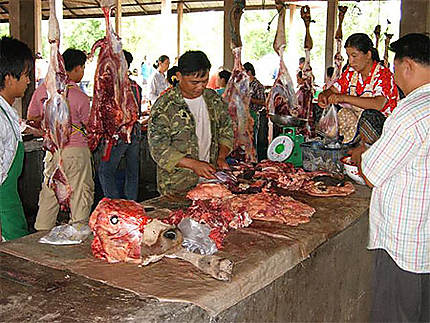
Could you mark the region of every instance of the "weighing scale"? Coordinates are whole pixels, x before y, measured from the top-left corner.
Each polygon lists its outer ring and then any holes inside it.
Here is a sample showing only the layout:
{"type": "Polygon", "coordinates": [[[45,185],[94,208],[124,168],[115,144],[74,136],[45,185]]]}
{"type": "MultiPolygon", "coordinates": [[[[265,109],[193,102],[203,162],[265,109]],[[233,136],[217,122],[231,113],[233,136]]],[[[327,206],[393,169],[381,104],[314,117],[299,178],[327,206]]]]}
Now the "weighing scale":
{"type": "Polygon", "coordinates": [[[302,152],[300,144],[304,142],[304,136],[300,134],[296,134],[297,126],[299,126],[306,120],[296,118],[289,116],[285,116],[269,115],[272,121],[281,128],[281,134],[277,137],[273,139],[268,148],[267,153],[268,158],[273,161],[292,163],[295,167],[302,167],[303,163],[302,152]]]}

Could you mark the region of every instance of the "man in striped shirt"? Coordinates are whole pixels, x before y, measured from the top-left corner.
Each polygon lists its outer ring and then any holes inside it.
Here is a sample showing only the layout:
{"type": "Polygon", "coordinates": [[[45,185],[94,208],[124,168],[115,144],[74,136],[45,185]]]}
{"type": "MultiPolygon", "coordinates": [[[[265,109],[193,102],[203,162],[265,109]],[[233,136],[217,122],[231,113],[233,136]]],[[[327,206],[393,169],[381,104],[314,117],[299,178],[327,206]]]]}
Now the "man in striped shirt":
{"type": "Polygon", "coordinates": [[[371,314],[371,321],[425,321],[430,322],[430,141],[430,38],[423,34],[408,34],[390,45],[390,49],[395,52],[394,64],[396,84],[402,89],[406,96],[397,106],[385,122],[382,135],[371,147],[360,156],[356,153],[354,157],[359,165],[368,185],[373,188],[369,216],[369,238],[368,249],[374,250],[375,257],[374,280],[374,297],[371,314]]]}

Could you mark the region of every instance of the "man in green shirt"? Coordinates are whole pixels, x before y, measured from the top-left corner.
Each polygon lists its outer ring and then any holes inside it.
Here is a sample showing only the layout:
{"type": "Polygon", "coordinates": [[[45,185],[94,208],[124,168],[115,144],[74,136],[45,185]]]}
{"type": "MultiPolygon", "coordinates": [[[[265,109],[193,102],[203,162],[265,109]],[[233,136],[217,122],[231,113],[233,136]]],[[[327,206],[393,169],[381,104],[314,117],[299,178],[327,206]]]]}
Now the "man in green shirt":
{"type": "Polygon", "coordinates": [[[200,51],[188,51],[179,58],[177,76],[180,83],[159,97],[151,109],[151,116],[148,128],[148,138],[151,154],[157,164],[157,175],[158,189],[161,194],[183,195],[200,181],[207,179],[213,179],[217,169],[225,169],[229,167],[225,159],[231,151],[233,144],[233,137],[232,122],[228,112],[226,103],[215,91],[206,88],[209,77],[209,72],[211,65],[206,55],[200,51]]]}

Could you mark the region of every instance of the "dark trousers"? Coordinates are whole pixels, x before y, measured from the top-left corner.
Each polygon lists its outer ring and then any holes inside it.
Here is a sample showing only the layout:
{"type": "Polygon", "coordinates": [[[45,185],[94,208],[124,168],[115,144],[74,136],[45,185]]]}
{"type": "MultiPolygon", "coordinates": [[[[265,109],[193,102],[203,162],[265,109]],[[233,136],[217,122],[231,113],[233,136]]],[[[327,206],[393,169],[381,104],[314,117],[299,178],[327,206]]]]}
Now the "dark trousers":
{"type": "Polygon", "coordinates": [[[135,128],[133,131],[130,144],[125,143],[120,139],[116,145],[112,147],[110,158],[108,161],[101,161],[99,166],[98,173],[100,183],[105,197],[114,199],[125,198],[129,200],[137,200],[138,196],[139,170],[139,153],[140,129],[135,128]],[[124,188],[119,188],[117,185],[118,168],[124,155],[126,160],[125,181],[124,188]]]}
{"type": "Polygon", "coordinates": [[[402,270],[396,264],[385,250],[379,249],[374,251],[375,257],[373,284],[373,300],[370,318],[370,322],[430,322],[430,300],[429,296],[430,288],[430,273],[418,274],[402,270]]]}

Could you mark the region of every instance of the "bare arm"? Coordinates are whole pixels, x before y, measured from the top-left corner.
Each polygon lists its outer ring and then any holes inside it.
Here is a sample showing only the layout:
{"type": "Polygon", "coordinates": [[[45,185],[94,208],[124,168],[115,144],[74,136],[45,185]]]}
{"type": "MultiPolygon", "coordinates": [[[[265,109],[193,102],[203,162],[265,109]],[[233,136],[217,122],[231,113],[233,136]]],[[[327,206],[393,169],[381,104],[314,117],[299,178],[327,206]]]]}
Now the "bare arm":
{"type": "Polygon", "coordinates": [[[322,108],[326,108],[329,104],[329,97],[330,97],[335,94],[339,94],[339,92],[335,87],[331,86],[330,88],[323,91],[318,95],[318,105],[322,108]]]}
{"type": "Polygon", "coordinates": [[[230,148],[222,144],[219,145],[219,150],[217,162],[217,167],[221,169],[228,169],[230,168],[226,161],[226,158],[230,152],[230,148]]]}
{"type": "Polygon", "coordinates": [[[361,163],[362,159],[362,155],[367,149],[364,144],[361,144],[360,146],[349,151],[348,152],[351,156],[351,161],[356,165],[358,165],[359,171],[360,176],[365,180],[367,186],[371,188],[375,187],[374,186],[365,176],[362,171],[361,163]]]}
{"type": "Polygon", "coordinates": [[[328,97],[328,103],[331,104],[347,103],[364,109],[373,109],[380,110],[386,105],[387,100],[384,96],[368,97],[361,97],[353,96],[345,94],[333,94],[328,97]]]}
{"type": "Polygon", "coordinates": [[[206,162],[197,160],[187,157],[183,157],[176,165],[176,167],[187,168],[191,170],[199,176],[202,177],[210,179],[214,179],[216,177],[213,175],[216,171],[216,169],[210,164],[206,162]]]}

